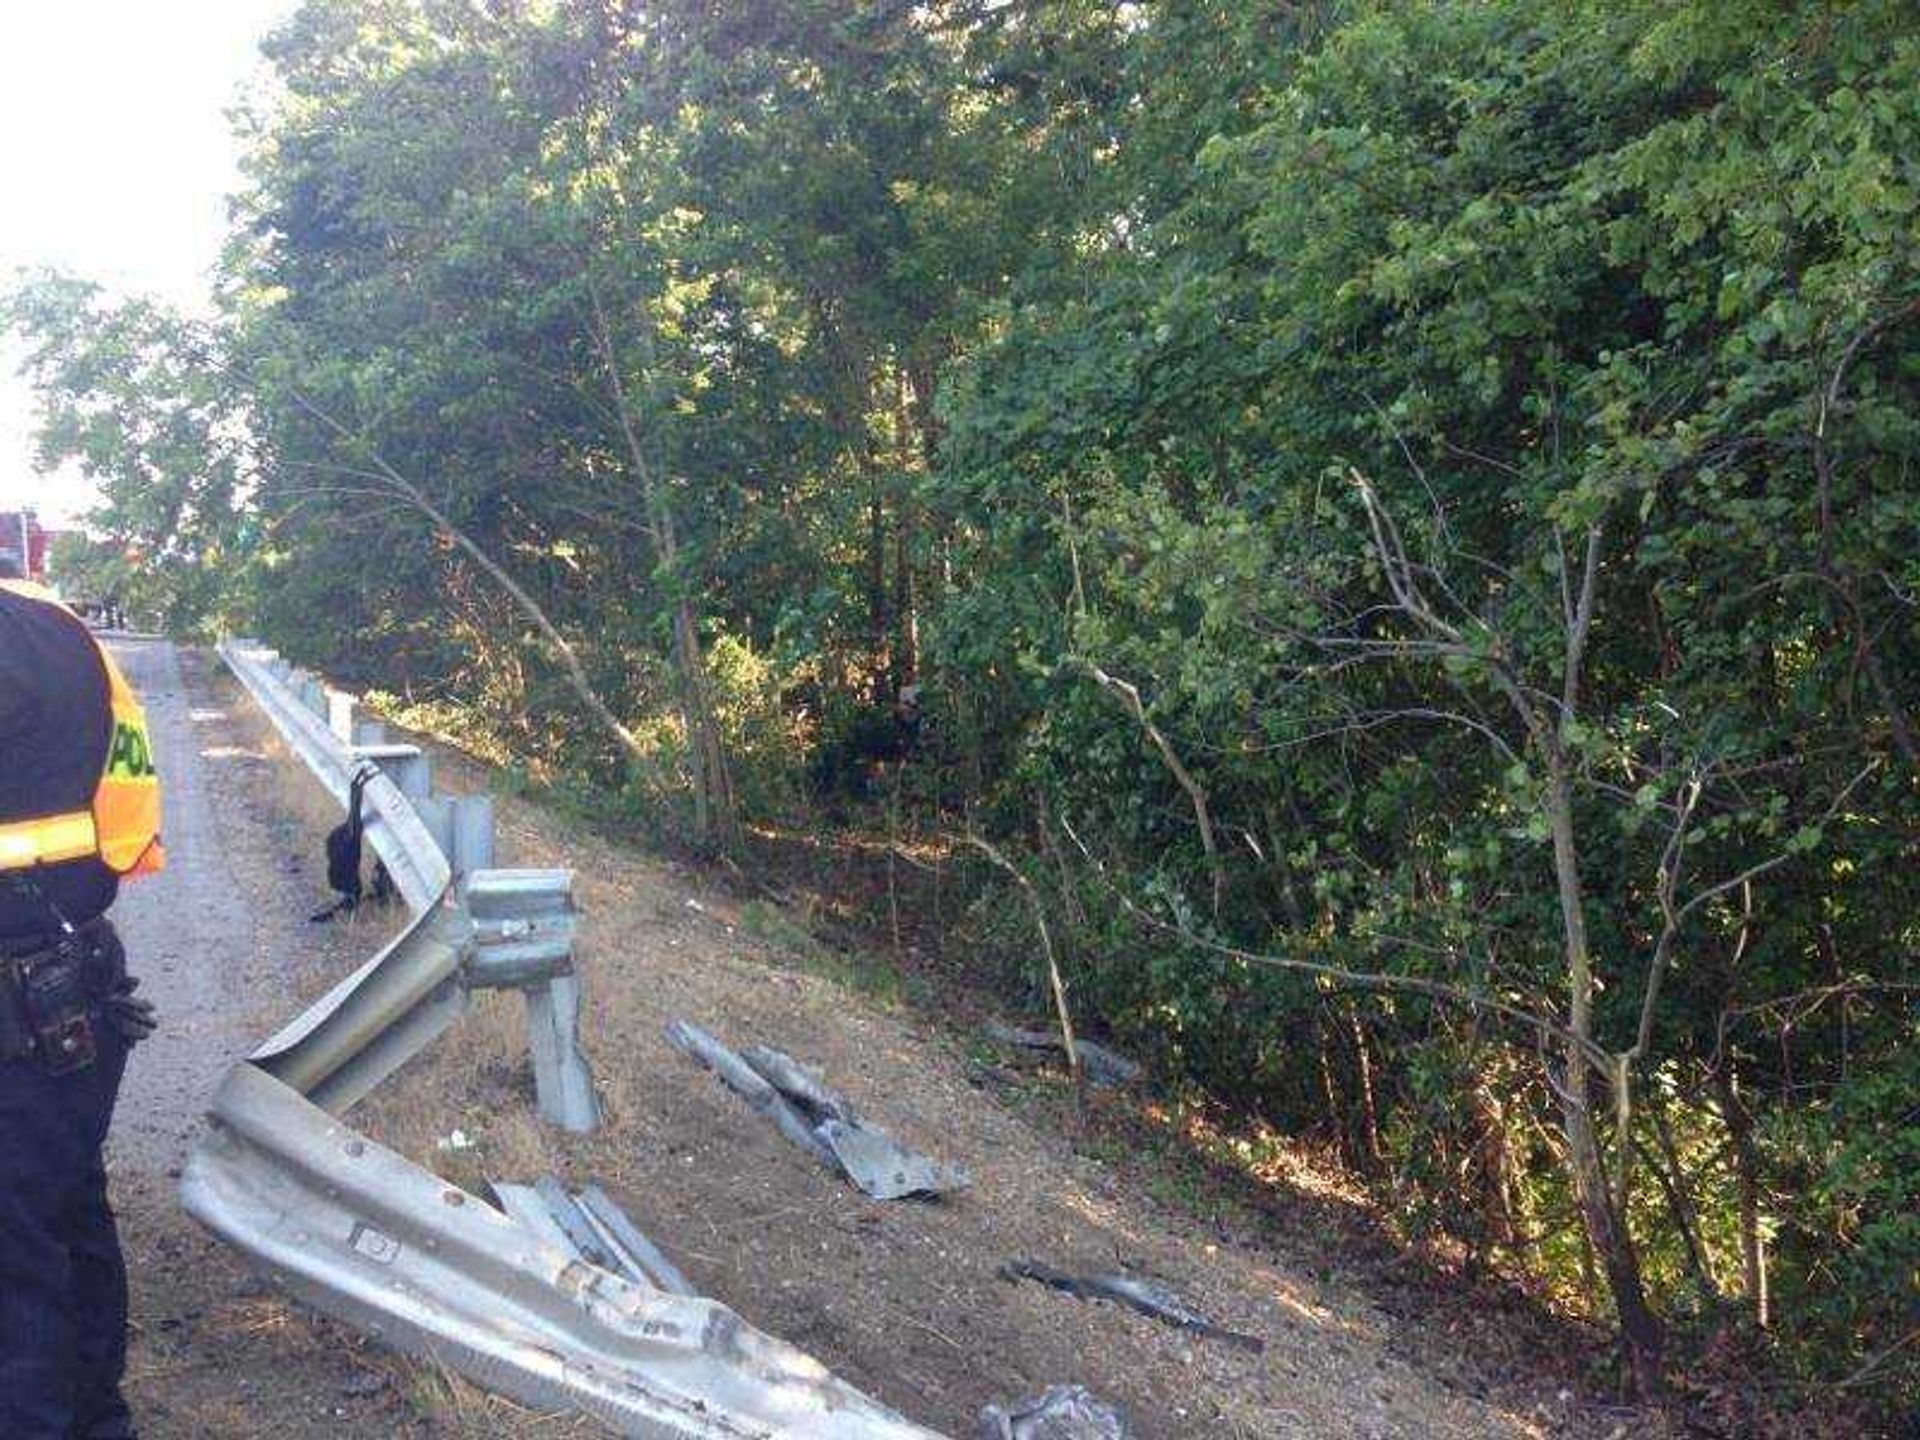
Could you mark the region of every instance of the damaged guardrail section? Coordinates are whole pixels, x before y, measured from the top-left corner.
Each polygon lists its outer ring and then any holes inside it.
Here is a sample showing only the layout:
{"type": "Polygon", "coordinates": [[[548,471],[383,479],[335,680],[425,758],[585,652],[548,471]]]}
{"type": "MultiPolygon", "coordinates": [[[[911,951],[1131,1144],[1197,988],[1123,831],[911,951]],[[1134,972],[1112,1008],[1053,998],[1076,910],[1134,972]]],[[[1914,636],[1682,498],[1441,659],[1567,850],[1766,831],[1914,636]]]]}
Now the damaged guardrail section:
{"type": "Polygon", "coordinates": [[[616,1275],[353,1130],[340,1116],[465,1013],[473,988],[521,988],[528,996],[529,1036],[544,1115],[580,1130],[596,1123],[592,1087],[576,1044],[578,996],[569,872],[492,870],[491,812],[483,797],[433,797],[426,757],[353,722],[351,702],[252,643],[230,640],[220,653],[302,760],[341,801],[356,770],[371,760],[382,773],[364,787],[369,839],[415,916],[402,933],[226,1075],[181,1178],[185,1208],[314,1307],[530,1405],[589,1413],[625,1435],[713,1440],[802,1435],[827,1440],[912,1440],[934,1436],[844,1383],[803,1352],[753,1329],[723,1304],[616,1275]]]}

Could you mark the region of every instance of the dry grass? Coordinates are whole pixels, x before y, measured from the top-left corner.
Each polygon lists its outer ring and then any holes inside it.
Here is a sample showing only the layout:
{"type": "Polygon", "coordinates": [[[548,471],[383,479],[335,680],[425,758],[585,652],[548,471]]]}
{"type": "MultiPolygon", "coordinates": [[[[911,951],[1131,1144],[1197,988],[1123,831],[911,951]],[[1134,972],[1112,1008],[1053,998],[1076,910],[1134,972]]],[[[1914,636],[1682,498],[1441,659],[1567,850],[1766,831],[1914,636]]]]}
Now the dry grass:
{"type": "MultiPolygon", "coordinates": [[[[1560,1396],[1488,1372],[1468,1335],[1442,1364],[1340,1275],[1336,1265],[1303,1265],[1257,1226],[1121,1179],[1126,1170],[1062,1122],[1065,1088],[1043,1075],[1008,1087],[966,1056],[964,1046],[872,987],[811,969],[795,920],[770,925],[693,871],[596,839],[581,826],[510,797],[500,802],[500,863],[576,867],[586,996],[583,1030],[608,1122],[594,1137],[565,1136],[536,1120],[518,997],[482,995],[471,1016],[370,1100],[356,1119],[373,1133],[454,1181],[477,1190],[487,1178],[526,1180],[548,1173],[604,1183],[701,1288],[927,1425],[970,1434],[980,1406],[1077,1380],[1129,1406],[1145,1436],[1532,1435],[1579,1425],[1560,1396]],[[949,1203],[876,1205],[818,1168],[661,1039],[666,1022],[684,1015],[737,1044],[770,1043],[818,1066],[872,1117],[909,1143],[970,1167],[976,1187],[949,1203]],[[1069,1269],[1128,1268],[1163,1280],[1220,1323],[1269,1341],[1260,1357],[1195,1338],[1129,1312],[998,1279],[1002,1263],[1029,1255],[1069,1269]],[[474,1144],[456,1151],[440,1143],[458,1127],[474,1144]]],[[[463,1426],[473,1401],[446,1384],[424,1384],[436,1412],[463,1426]]],[[[488,1434],[552,1434],[544,1418],[487,1411],[488,1434]]],[[[485,774],[454,756],[437,761],[445,788],[478,788],[485,774]]]]}

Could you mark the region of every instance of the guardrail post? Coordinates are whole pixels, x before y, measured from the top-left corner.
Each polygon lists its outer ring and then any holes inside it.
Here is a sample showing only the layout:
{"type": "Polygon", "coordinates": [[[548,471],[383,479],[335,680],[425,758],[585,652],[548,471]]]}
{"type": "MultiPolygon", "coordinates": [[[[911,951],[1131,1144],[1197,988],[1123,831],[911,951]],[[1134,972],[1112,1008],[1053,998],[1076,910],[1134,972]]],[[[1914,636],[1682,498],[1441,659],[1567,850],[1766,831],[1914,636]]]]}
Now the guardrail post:
{"type": "Polygon", "coordinates": [[[597,1128],[599,1112],[591,1075],[578,1043],[580,990],[574,967],[575,912],[570,871],[484,870],[469,873],[463,895],[475,929],[475,950],[467,966],[468,983],[481,988],[518,988],[526,997],[529,1048],[533,1065],[539,1112],[549,1122],[582,1134],[597,1128]]]}
{"type": "Polygon", "coordinates": [[[568,974],[526,990],[529,1042],[535,1074],[539,1109],[544,1118],[568,1130],[586,1134],[598,1127],[599,1112],[590,1074],[578,1045],[580,994],[578,976],[568,974]]]}
{"type": "Polygon", "coordinates": [[[456,886],[477,872],[493,869],[494,863],[494,813],[492,796],[482,793],[465,795],[435,795],[413,802],[415,811],[448,861],[456,886]]]}
{"type": "Polygon", "coordinates": [[[477,872],[493,868],[495,849],[495,822],[493,796],[480,793],[451,797],[450,850],[446,853],[457,881],[477,872]]]}
{"type": "MultiPolygon", "coordinates": [[[[359,760],[370,760],[391,779],[404,796],[418,809],[432,801],[431,759],[416,746],[405,744],[359,744],[352,747],[352,755],[359,760]]],[[[442,853],[447,853],[443,844],[442,853]]]]}
{"type": "Polygon", "coordinates": [[[311,672],[303,668],[296,668],[291,675],[291,687],[300,703],[310,712],[324,720],[328,714],[328,703],[324,683],[311,672]]]}
{"type": "Polygon", "coordinates": [[[330,689],[326,691],[328,725],[334,736],[344,744],[353,744],[355,726],[354,712],[356,703],[353,696],[344,692],[330,689]]]}
{"type": "MultiPolygon", "coordinates": [[[[453,848],[452,833],[452,797],[436,795],[413,801],[413,808],[417,817],[431,836],[442,855],[447,857],[451,869],[453,848]]],[[[457,885],[459,876],[453,877],[457,885]]]]}

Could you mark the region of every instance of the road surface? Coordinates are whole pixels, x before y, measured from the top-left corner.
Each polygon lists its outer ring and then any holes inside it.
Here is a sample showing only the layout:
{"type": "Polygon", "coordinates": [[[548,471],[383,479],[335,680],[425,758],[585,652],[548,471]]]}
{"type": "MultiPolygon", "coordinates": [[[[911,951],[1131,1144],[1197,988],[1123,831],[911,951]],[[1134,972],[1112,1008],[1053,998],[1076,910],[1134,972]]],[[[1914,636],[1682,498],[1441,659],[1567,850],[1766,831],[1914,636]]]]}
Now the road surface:
{"type": "Polygon", "coordinates": [[[113,914],[136,974],[162,1017],[162,1028],[131,1057],[109,1149],[114,1165],[160,1172],[177,1169],[215,1086],[227,1067],[246,1052],[258,1032],[249,1024],[262,994],[287,988],[272,956],[262,958],[255,927],[225,853],[209,795],[208,767],[235,764],[245,753],[234,745],[208,744],[209,733],[227,719],[220,709],[190,701],[176,648],[167,641],[121,641],[110,648],[146,708],[156,762],[164,784],[164,836],[169,863],[161,875],[127,884],[113,914]]]}

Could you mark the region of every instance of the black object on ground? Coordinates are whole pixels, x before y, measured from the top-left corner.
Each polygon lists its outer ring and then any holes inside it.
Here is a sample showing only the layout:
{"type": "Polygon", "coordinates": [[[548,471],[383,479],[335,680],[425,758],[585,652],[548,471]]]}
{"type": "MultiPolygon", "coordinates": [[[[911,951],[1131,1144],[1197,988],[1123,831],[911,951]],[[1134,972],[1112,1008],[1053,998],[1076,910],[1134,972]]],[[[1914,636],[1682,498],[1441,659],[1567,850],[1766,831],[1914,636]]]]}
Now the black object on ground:
{"type": "Polygon", "coordinates": [[[1029,1279],[1083,1299],[1102,1299],[1121,1304],[1169,1325],[1257,1353],[1264,1351],[1264,1339],[1222,1327],[1196,1312],[1165,1287],[1129,1276],[1113,1273],[1090,1276],[1074,1276],[1033,1260],[1019,1260],[1003,1266],[999,1275],[1009,1281],[1029,1279]]]}

